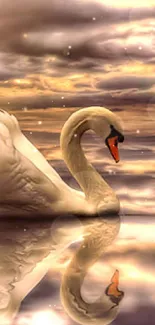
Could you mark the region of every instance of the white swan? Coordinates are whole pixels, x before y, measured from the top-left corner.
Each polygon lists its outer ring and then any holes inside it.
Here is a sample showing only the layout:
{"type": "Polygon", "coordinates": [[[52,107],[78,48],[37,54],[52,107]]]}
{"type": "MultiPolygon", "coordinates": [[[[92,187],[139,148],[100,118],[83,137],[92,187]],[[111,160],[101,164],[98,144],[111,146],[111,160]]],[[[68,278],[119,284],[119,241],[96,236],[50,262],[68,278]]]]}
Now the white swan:
{"type": "Polygon", "coordinates": [[[70,171],[79,184],[83,192],[74,190],[67,185],[50,165],[43,156],[30,142],[22,133],[17,120],[14,116],[7,113],[6,111],[0,110],[0,158],[0,187],[1,191],[0,202],[0,216],[25,216],[37,213],[48,215],[64,213],[73,213],[85,215],[90,215],[97,212],[108,213],[110,212],[119,213],[119,202],[114,192],[87,160],[80,145],[81,136],[86,130],[91,129],[104,140],[109,148],[112,155],[117,162],[119,159],[117,143],[123,141],[122,127],[118,116],[107,109],[102,107],[89,107],[76,112],[68,119],[63,128],[61,134],[60,143],[63,157],[70,171]]]}
{"type": "Polygon", "coordinates": [[[122,291],[120,297],[110,297],[106,294],[99,300],[93,304],[89,304],[84,301],[80,292],[85,275],[88,269],[103,253],[105,249],[115,238],[119,230],[120,222],[118,214],[119,210],[119,203],[118,199],[113,191],[87,160],[82,150],[80,143],[82,135],[86,130],[91,129],[104,140],[116,162],[119,162],[118,143],[124,140],[122,128],[119,118],[113,113],[102,107],[90,107],[78,111],[71,116],[64,126],[61,134],[60,143],[64,159],[69,169],[77,181],[84,192],[76,191],[65,184],[57,173],[52,168],[41,154],[27,139],[22,133],[15,117],[4,111],[0,111],[0,145],[1,149],[0,170],[0,187],[1,191],[0,200],[0,216],[24,216],[38,214],[58,215],[63,214],[74,214],[84,216],[96,216],[85,226],[85,240],[76,253],[68,267],[62,279],[61,294],[62,303],[69,314],[74,320],[83,324],[109,324],[116,316],[119,302],[122,297],[122,291]],[[112,218],[106,216],[103,220],[102,216],[114,214],[112,218]]]}

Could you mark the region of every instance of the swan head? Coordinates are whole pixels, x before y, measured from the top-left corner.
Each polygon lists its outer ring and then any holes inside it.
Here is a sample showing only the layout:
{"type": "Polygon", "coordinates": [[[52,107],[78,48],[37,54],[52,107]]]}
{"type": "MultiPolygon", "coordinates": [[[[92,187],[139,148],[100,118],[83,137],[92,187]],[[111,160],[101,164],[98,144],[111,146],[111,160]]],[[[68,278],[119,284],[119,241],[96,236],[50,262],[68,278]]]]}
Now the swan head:
{"type": "Polygon", "coordinates": [[[93,115],[90,121],[89,122],[91,125],[91,129],[99,136],[105,141],[105,143],[109,150],[112,156],[116,162],[119,162],[119,156],[118,143],[124,141],[123,129],[120,117],[114,113],[107,109],[102,107],[93,107],[93,115]]]}
{"type": "Polygon", "coordinates": [[[108,136],[106,137],[105,142],[105,143],[109,149],[110,152],[112,156],[116,162],[119,162],[119,155],[118,144],[119,142],[123,142],[124,140],[124,135],[115,129],[113,125],[110,125],[111,130],[108,136]]]}

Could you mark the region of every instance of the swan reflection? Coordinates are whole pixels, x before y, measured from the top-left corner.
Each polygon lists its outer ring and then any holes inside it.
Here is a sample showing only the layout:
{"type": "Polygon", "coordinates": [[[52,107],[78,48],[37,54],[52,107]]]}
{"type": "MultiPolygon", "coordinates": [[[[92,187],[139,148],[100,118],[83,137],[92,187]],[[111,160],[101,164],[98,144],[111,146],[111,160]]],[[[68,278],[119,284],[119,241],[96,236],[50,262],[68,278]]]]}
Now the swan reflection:
{"type": "Polygon", "coordinates": [[[61,217],[53,219],[53,221],[30,221],[22,219],[20,220],[0,220],[0,317],[1,319],[5,318],[11,321],[17,312],[23,299],[36,285],[43,277],[51,266],[53,258],[58,257],[61,252],[71,243],[76,239],[77,240],[82,234],[82,225],[78,218],[72,216],[72,221],[69,222],[69,216],[62,219],[61,217]]]}
{"type": "MultiPolygon", "coordinates": [[[[64,273],[62,281],[61,292],[61,297],[66,311],[70,314],[70,310],[67,304],[71,305],[70,296],[71,290],[80,305],[77,295],[80,289],[84,278],[90,266],[96,262],[103,252],[103,249],[111,243],[119,231],[120,224],[118,216],[104,217],[99,216],[95,218],[83,218],[79,216],[67,216],[57,217],[51,221],[30,221],[22,219],[20,220],[1,220],[0,224],[0,315],[1,323],[7,321],[9,325],[17,313],[20,307],[21,302],[32,289],[37,285],[47,272],[49,268],[52,268],[52,261],[56,258],[73,242],[82,241],[79,247],[75,251],[75,253],[64,273]]],[[[115,284],[111,284],[105,295],[108,300],[108,308],[118,305],[121,299],[118,289],[118,278],[115,277],[115,284]],[[114,300],[114,291],[116,299],[114,300]]],[[[88,311],[91,313],[92,304],[88,311]]],[[[102,306],[103,309],[105,300],[103,301],[102,306]]],[[[74,318],[72,314],[70,316],[74,318]]]]}

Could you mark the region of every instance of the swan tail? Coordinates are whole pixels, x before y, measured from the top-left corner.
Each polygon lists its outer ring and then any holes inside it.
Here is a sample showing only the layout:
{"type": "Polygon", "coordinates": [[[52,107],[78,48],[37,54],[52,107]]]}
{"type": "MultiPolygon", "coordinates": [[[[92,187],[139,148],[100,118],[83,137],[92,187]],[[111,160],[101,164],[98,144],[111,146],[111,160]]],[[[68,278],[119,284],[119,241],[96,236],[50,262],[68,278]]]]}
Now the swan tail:
{"type": "Polygon", "coordinates": [[[115,238],[118,233],[119,229],[119,223],[117,217],[116,219],[110,222],[106,220],[98,222],[87,229],[88,235],[86,235],[84,241],[73,257],[63,276],[60,294],[61,294],[61,300],[65,310],[73,320],[83,325],[89,325],[87,324],[97,325],[107,325],[111,323],[116,317],[118,312],[118,306],[124,294],[118,290],[118,284],[119,274],[117,269],[111,281],[111,284],[107,288],[101,297],[96,301],[92,303],[89,303],[84,300],[81,294],[81,288],[85,277],[89,269],[99,258],[103,253],[108,245],[110,245],[115,238]]]}
{"type": "Polygon", "coordinates": [[[7,128],[8,129],[12,139],[13,141],[16,137],[17,135],[18,137],[20,133],[21,135],[21,132],[19,124],[15,116],[11,114],[10,115],[7,111],[0,109],[0,123],[4,124],[7,128]]]}

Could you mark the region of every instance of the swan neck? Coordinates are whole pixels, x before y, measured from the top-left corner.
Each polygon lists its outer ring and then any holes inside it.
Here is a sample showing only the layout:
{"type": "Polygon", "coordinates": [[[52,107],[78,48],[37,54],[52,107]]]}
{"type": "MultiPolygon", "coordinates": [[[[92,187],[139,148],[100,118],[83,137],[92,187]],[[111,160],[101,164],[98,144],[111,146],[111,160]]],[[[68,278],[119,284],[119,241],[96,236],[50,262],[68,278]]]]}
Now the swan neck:
{"type": "MultiPolygon", "coordinates": [[[[91,202],[94,194],[96,195],[100,192],[103,196],[103,188],[109,188],[108,184],[106,183],[92,165],[88,161],[81,146],[81,140],[82,136],[87,130],[91,129],[90,124],[91,126],[91,117],[85,109],[84,112],[79,111],[73,114],[65,124],[62,130],[61,134],[60,143],[64,161],[65,161],[70,171],[78,183],[85,194],[87,199],[91,198],[91,202]]],[[[95,198],[96,203],[96,196],[95,198]]]]}

